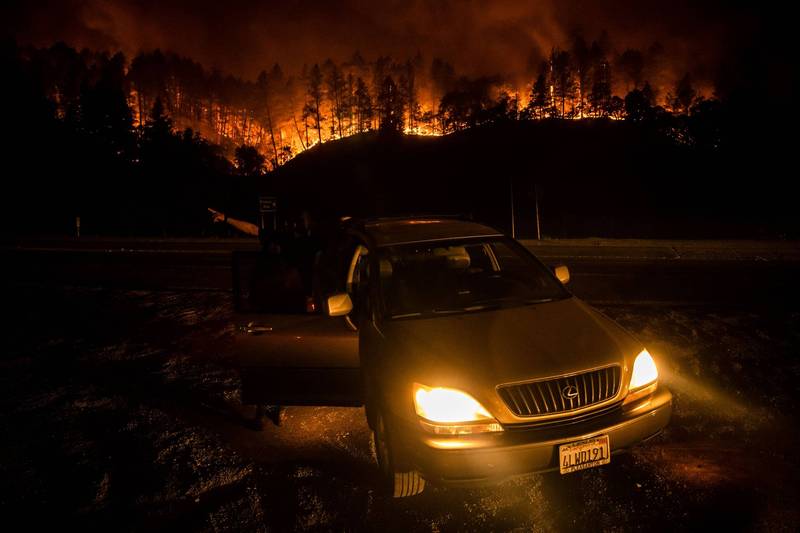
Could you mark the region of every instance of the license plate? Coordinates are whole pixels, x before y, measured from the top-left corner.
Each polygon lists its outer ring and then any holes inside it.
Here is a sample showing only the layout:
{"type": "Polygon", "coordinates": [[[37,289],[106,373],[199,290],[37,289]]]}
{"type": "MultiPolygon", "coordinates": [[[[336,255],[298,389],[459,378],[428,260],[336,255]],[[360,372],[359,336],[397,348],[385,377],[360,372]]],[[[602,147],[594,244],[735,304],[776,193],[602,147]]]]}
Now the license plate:
{"type": "Polygon", "coordinates": [[[602,435],[594,438],[566,444],[559,446],[560,473],[565,474],[610,463],[610,448],[608,435],[602,435]]]}

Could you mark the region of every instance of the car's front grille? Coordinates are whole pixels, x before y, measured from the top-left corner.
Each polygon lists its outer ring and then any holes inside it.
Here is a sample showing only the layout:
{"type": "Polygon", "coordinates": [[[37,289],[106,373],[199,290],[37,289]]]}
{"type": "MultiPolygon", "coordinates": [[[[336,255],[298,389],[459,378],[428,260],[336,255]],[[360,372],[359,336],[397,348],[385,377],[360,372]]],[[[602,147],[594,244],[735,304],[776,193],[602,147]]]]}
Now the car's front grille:
{"type": "Polygon", "coordinates": [[[501,385],[497,389],[500,396],[511,411],[518,416],[531,416],[546,415],[569,411],[601,403],[616,396],[620,386],[621,370],[617,364],[599,369],[571,375],[529,382],[501,385]]]}
{"type": "Polygon", "coordinates": [[[513,431],[548,430],[561,428],[576,424],[586,423],[600,418],[613,416],[621,410],[622,404],[622,400],[593,409],[586,412],[569,416],[541,419],[533,417],[524,422],[508,424],[504,426],[504,430],[513,431]]]}

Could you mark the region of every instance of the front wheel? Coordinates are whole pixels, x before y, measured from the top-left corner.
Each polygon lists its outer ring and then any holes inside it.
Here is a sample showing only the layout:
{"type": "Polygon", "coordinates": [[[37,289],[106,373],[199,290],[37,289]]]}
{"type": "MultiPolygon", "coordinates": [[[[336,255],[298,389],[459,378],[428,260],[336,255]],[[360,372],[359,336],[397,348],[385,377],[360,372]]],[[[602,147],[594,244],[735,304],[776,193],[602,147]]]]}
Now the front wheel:
{"type": "Polygon", "coordinates": [[[393,448],[390,429],[386,424],[383,414],[378,412],[376,417],[373,435],[377,461],[381,476],[383,487],[395,498],[414,496],[421,493],[425,487],[425,480],[419,472],[402,464],[393,448]]]}

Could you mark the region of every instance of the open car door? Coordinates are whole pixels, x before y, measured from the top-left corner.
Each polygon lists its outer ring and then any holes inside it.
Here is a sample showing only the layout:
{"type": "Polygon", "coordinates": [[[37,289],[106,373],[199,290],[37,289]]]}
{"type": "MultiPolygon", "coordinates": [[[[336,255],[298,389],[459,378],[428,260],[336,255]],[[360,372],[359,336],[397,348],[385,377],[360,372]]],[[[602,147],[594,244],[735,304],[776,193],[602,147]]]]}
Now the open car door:
{"type": "MultiPolygon", "coordinates": [[[[251,281],[263,275],[258,265],[259,254],[236,252],[234,256],[234,301],[238,311],[235,320],[235,347],[242,380],[242,400],[245,404],[356,406],[363,404],[362,382],[358,350],[358,333],[346,316],[329,317],[315,298],[306,296],[305,308],[276,312],[275,308],[265,311],[251,304],[254,300],[252,291],[260,290],[251,281]]],[[[274,297],[274,291],[267,291],[266,297],[274,297]]]]}
{"type": "Polygon", "coordinates": [[[243,402],[279,405],[362,405],[361,376],[358,353],[358,334],[349,327],[344,318],[313,314],[307,316],[249,314],[241,316],[237,324],[236,343],[242,382],[243,402]]]}

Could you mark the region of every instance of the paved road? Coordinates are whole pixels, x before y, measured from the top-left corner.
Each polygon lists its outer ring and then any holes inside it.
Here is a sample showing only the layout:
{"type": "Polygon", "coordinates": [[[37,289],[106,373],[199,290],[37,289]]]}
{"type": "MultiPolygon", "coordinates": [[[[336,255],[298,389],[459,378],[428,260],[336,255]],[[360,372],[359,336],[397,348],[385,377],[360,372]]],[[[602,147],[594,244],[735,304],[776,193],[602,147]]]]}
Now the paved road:
{"type": "MultiPolygon", "coordinates": [[[[725,248],[719,245],[701,247],[684,245],[644,243],[623,244],[619,241],[581,243],[525,243],[547,264],[563,263],[569,265],[572,275],[571,290],[580,297],[598,304],[755,304],[778,306],[794,305],[800,295],[800,260],[795,259],[792,246],[775,246],[773,251],[753,245],[725,248]]],[[[86,241],[42,241],[22,247],[8,246],[0,248],[0,255],[8,280],[59,285],[158,290],[231,290],[231,250],[257,251],[257,246],[247,241],[128,241],[90,240],[86,241]]]]}
{"type": "MultiPolygon", "coordinates": [[[[578,239],[550,239],[536,240],[524,239],[520,241],[543,257],[553,256],[579,258],[624,259],[697,259],[791,261],[800,261],[800,242],[794,241],[704,240],[663,240],[582,238],[578,239]]],[[[209,252],[224,253],[233,250],[258,250],[258,244],[253,238],[123,238],[83,237],[79,239],[66,237],[42,237],[21,239],[0,238],[0,249],[53,250],[88,250],[112,252],[138,251],[143,252],[163,251],[184,252],[209,252]]]]}

